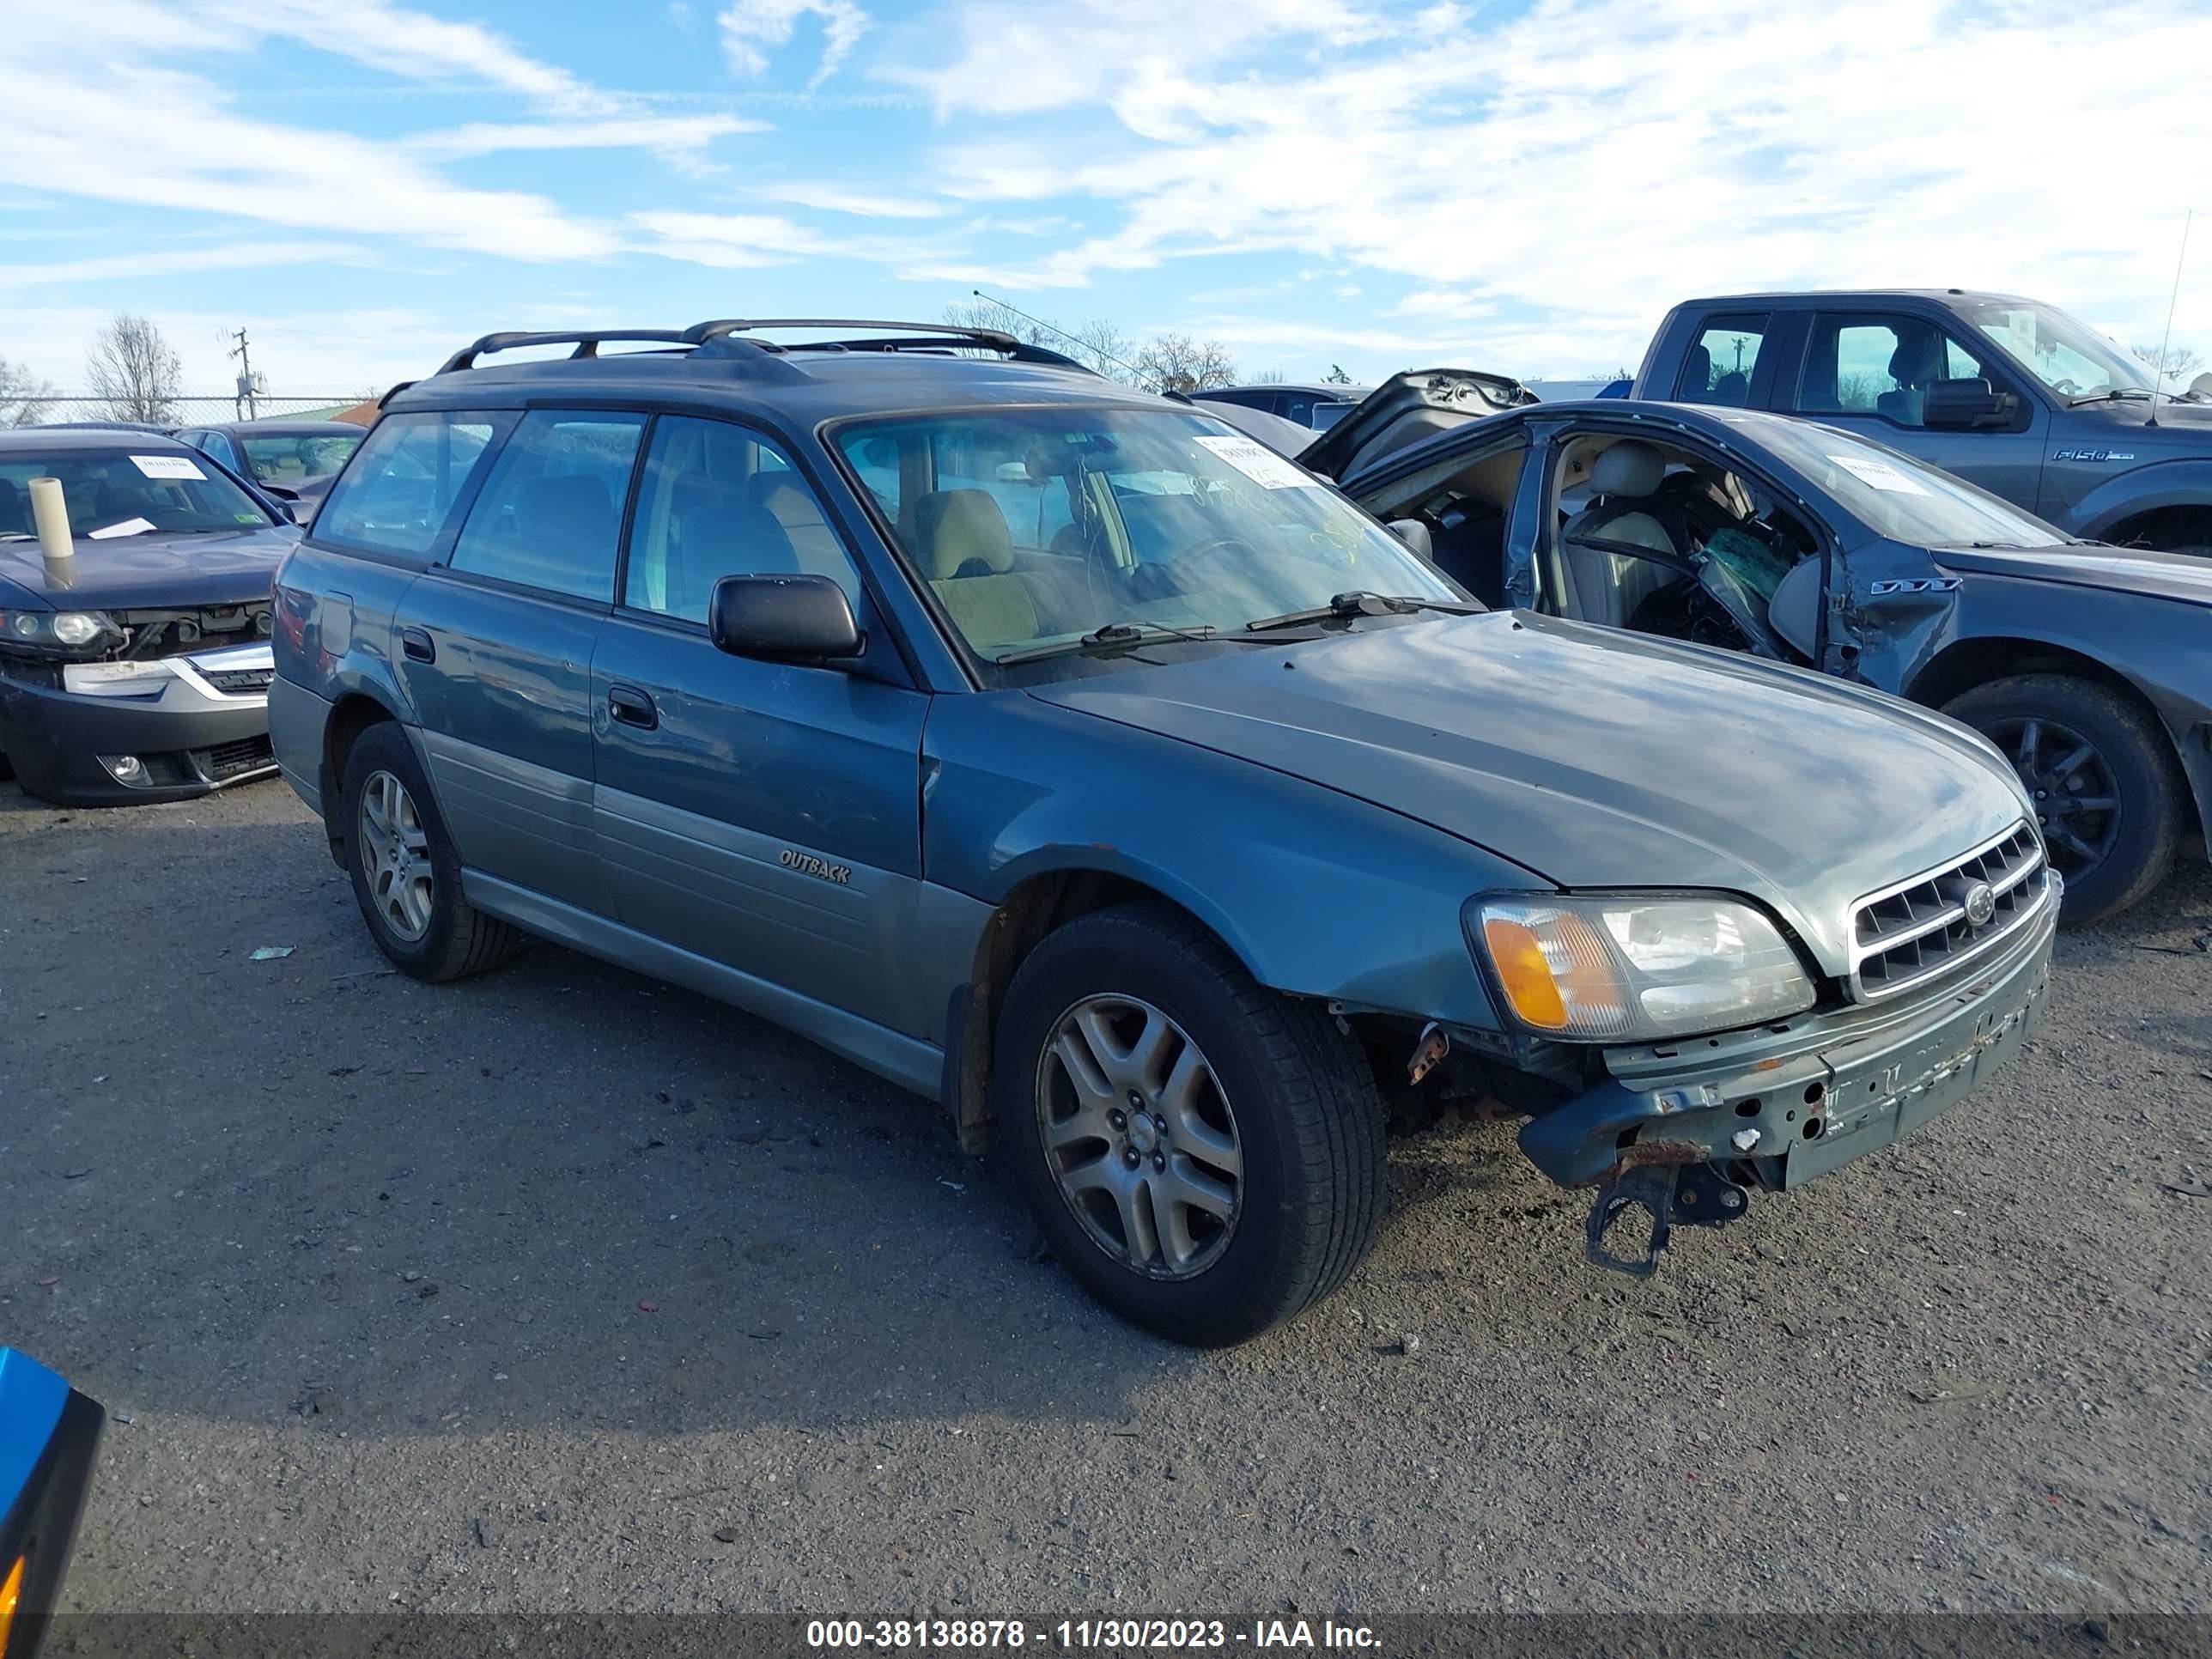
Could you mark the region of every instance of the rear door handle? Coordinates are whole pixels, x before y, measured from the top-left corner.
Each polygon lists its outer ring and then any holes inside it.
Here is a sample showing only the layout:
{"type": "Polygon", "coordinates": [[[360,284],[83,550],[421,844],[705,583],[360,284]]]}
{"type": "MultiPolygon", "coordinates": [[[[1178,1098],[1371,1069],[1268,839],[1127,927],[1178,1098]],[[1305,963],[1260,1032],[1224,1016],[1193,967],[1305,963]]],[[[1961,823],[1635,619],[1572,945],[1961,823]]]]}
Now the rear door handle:
{"type": "Polygon", "coordinates": [[[427,630],[418,627],[404,626],[398,630],[404,653],[408,659],[428,664],[434,662],[436,654],[434,642],[427,630]]]}
{"type": "Polygon", "coordinates": [[[658,728],[657,711],[652,697],[643,691],[625,685],[613,685],[608,691],[609,713],[614,720],[649,730],[658,728]]]}

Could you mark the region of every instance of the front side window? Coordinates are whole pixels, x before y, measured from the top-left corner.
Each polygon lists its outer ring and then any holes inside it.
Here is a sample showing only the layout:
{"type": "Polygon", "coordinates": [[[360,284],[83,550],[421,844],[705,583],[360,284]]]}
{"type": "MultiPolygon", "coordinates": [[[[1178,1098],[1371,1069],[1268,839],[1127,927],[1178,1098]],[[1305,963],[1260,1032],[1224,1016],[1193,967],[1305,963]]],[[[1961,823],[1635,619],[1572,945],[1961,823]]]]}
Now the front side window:
{"type": "Polygon", "coordinates": [[[1966,349],[1932,323],[1909,317],[1821,317],[1814,323],[1795,405],[1803,414],[1838,413],[1875,416],[1904,427],[1922,427],[1927,389],[1937,380],[1986,378],[1986,369],[1966,349]]]}
{"type": "Polygon", "coordinates": [[[1080,649],[1085,635],[1121,625],[1231,633],[1254,621],[1318,606],[1351,591],[1458,604],[1461,596],[1404,545],[1310,474],[1212,417],[1193,411],[1091,407],[981,411],[854,423],[838,429],[833,443],[848,466],[865,479],[871,465],[924,483],[894,517],[900,548],[972,649],[992,659],[1080,649]]]}
{"type": "Polygon", "coordinates": [[[624,580],[623,604],[633,608],[703,623],[715,582],[729,575],[820,574],[836,581],[857,610],[861,589],[857,571],[815,495],[781,448],[747,428],[720,421],[665,416],[657,423],[647,454],[624,580]]]}
{"type": "Polygon", "coordinates": [[[334,484],[313,525],[315,539],[418,558],[437,545],[491,453],[495,433],[513,417],[474,411],[388,415],[372,429],[343,477],[334,484]]]}
{"type": "Polygon", "coordinates": [[[642,415],[537,410],[524,416],[502,447],[452,550],[451,568],[590,600],[611,601],[623,507],[644,426],[642,415]]]}
{"type": "Polygon", "coordinates": [[[1747,405],[1750,385],[1768,321],[1765,315],[1747,315],[1711,318],[1689,349],[1675,392],[1676,401],[1741,407],[1747,405]]]}
{"type": "Polygon", "coordinates": [[[73,536],[100,542],[152,532],[191,533],[265,527],[275,521],[234,483],[188,450],[148,453],[119,447],[113,450],[65,449],[43,454],[11,451],[0,459],[0,541],[32,538],[35,533],[28,484],[33,477],[51,477],[61,481],[73,536]]]}

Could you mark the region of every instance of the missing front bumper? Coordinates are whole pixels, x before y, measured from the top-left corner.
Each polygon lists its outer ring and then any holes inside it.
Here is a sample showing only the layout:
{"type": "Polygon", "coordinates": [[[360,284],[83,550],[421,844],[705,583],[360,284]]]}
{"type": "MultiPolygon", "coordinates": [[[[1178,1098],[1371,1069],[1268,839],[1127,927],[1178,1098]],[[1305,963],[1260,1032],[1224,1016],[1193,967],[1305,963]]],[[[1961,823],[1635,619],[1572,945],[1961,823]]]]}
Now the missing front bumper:
{"type": "Polygon", "coordinates": [[[1902,1009],[1861,1007],[1747,1032],[1607,1054],[1607,1080],[1525,1125],[1519,1138],[1525,1154],[1551,1179],[1569,1188],[1594,1187],[1638,1168],[1715,1164],[1741,1168],[1764,1187],[1796,1188],[1851,1160],[1895,1143],[1963,1098],[2010,1060],[2048,1004],[2048,968],[2058,906],[2053,897],[2018,947],[1966,980],[1902,1009]]]}

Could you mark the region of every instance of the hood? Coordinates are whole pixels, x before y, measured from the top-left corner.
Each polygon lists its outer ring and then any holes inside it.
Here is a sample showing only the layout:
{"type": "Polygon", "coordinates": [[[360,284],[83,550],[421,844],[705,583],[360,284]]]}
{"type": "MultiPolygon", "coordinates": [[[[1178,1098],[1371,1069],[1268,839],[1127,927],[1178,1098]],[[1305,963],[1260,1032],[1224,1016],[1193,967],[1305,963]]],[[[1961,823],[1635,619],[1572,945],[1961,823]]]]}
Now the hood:
{"type": "Polygon", "coordinates": [[[1846,973],[1849,907],[1866,893],[1934,868],[2014,826],[2027,811],[2009,766],[1966,728],[1911,705],[1803,671],[1524,613],[1496,613],[1393,626],[1274,650],[1240,649],[1137,672],[1051,684],[1030,696],[1240,757],[1395,811],[1496,853],[1566,889],[1690,888],[1737,891],[1761,901],[1797,929],[1828,974],[1846,973]]]}
{"type": "Polygon", "coordinates": [[[1295,459],[1314,441],[1314,429],[1264,410],[1198,394],[1191,399],[1194,407],[1255,439],[1288,459],[1295,459]]]}
{"type": "Polygon", "coordinates": [[[54,608],[106,609],[178,608],[204,605],[231,605],[270,596],[276,568],[298,538],[295,528],[267,526],[184,535],[147,534],[103,539],[78,538],[64,580],[51,577],[39,544],[33,539],[0,541],[0,577],[54,608]]]}
{"type": "Polygon", "coordinates": [[[1340,482],[1354,467],[1371,465],[1380,457],[1435,434],[1509,409],[1539,402],[1534,393],[1511,378],[1475,371],[1437,368],[1399,373],[1382,384],[1294,459],[1309,470],[1340,482]]]}
{"type": "MultiPolygon", "coordinates": [[[[2133,398],[2084,404],[2067,412],[2070,420],[2087,415],[2112,427],[2124,429],[2129,440],[2202,453],[2212,447],[2212,403],[2180,399],[2167,392],[2157,400],[2154,427],[2151,424],[2152,405],[2148,398],[2133,398]]],[[[2057,427],[2053,434],[2066,431],[2057,427]]]]}
{"type": "Polygon", "coordinates": [[[2212,605],[2212,562],[2196,556],[2116,547],[2100,543],[2021,550],[1933,549],[1930,553],[1941,567],[1951,572],[1969,572],[2139,593],[2201,605],[2212,605]]]}

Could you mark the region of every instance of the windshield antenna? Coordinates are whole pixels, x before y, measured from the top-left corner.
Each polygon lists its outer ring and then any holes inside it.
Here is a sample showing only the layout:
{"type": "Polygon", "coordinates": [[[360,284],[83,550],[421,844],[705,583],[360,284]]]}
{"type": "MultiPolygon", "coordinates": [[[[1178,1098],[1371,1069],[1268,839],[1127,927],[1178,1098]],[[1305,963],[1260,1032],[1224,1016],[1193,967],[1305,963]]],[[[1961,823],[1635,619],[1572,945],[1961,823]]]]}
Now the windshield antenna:
{"type": "Polygon", "coordinates": [[[2178,301],[2178,292],[2185,264],[2185,253],[2193,214],[2193,209],[2185,214],[2181,246],[2166,326],[2158,362],[2154,365],[2154,381],[2153,394],[2146,426],[2156,427],[2159,394],[2165,377],[2173,314],[2178,301]]]}
{"type": "Polygon", "coordinates": [[[997,306],[1070,343],[1083,351],[1127,370],[1156,392],[1163,390],[1162,386],[1144,370],[1108,353],[1055,325],[1026,313],[1007,302],[986,294],[979,289],[970,289],[973,296],[997,306]]]}

